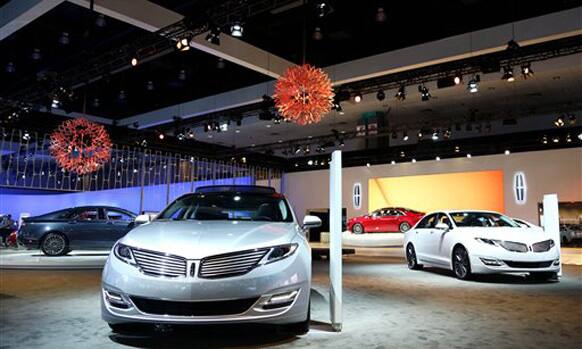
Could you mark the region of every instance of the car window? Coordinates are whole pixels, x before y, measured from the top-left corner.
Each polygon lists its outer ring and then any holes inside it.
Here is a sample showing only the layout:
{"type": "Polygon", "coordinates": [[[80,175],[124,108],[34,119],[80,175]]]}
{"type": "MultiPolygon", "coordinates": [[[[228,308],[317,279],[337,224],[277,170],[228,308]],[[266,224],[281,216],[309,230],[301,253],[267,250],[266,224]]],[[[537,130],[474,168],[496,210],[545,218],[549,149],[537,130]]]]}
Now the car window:
{"type": "Polygon", "coordinates": [[[133,217],[130,215],[122,211],[118,210],[111,209],[107,209],[106,212],[106,216],[107,220],[112,221],[124,222],[128,222],[128,223],[133,221],[133,217]]]}
{"type": "Polygon", "coordinates": [[[522,227],[510,218],[501,214],[492,212],[465,211],[463,212],[454,212],[450,214],[455,223],[459,227],[513,227],[517,228],[522,227]]]}
{"type": "Polygon", "coordinates": [[[441,223],[448,224],[446,225],[450,228],[452,228],[452,224],[449,218],[446,214],[442,213],[440,213],[438,218],[438,222],[441,223]]]}
{"type": "Polygon", "coordinates": [[[426,229],[429,228],[433,228],[436,226],[437,218],[437,214],[432,214],[423,218],[419,223],[417,227],[418,228],[426,229]]]}
{"type": "Polygon", "coordinates": [[[94,208],[88,208],[90,209],[84,209],[76,212],[78,213],[74,216],[74,219],[81,221],[92,221],[99,220],[99,218],[98,209],[94,208]]]}

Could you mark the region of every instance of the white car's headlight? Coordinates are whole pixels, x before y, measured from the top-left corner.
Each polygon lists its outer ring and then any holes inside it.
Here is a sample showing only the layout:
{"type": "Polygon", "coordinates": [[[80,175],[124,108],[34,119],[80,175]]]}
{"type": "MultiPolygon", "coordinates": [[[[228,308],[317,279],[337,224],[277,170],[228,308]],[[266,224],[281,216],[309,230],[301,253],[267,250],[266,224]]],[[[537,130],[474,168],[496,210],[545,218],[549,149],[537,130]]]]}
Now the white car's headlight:
{"type": "Polygon", "coordinates": [[[119,243],[118,243],[114,246],[113,251],[115,256],[120,260],[124,262],[134,266],[138,264],[136,262],[135,260],[131,249],[129,246],[119,243]]]}
{"type": "Polygon", "coordinates": [[[288,244],[272,247],[263,260],[261,264],[267,264],[275,262],[281,260],[290,256],[295,253],[298,247],[297,243],[288,244]]]}

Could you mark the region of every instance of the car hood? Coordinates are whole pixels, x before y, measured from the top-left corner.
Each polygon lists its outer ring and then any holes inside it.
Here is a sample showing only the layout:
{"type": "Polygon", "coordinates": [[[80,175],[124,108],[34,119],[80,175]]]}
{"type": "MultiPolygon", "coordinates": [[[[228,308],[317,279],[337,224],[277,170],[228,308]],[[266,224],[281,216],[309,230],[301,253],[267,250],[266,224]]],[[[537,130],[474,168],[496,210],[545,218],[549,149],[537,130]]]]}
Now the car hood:
{"type": "Polygon", "coordinates": [[[252,222],[236,221],[155,221],[150,223],[139,226],[132,230],[120,241],[125,244],[134,247],[177,255],[190,259],[199,259],[213,255],[257,248],[274,246],[291,242],[300,229],[293,223],[252,222]]]}
{"type": "Polygon", "coordinates": [[[551,237],[541,229],[529,228],[516,228],[504,227],[482,228],[476,227],[472,228],[468,228],[458,228],[468,235],[474,238],[483,238],[508,241],[519,242],[529,244],[550,239],[551,237]]]}

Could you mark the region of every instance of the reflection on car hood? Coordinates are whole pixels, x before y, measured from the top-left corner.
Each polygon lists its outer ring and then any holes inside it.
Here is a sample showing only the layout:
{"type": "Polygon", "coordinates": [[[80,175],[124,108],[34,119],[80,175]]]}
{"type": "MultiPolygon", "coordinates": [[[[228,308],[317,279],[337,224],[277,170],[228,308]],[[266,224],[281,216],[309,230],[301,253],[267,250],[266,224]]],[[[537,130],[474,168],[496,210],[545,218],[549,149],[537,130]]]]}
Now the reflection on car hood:
{"type": "Polygon", "coordinates": [[[137,227],[124,237],[121,242],[133,247],[163,252],[180,256],[190,259],[198,259],[208,256],[225,253],[289,243],[298,231],[294,223],[249,222],[239,221],[154,221],[154,222],[137,227]]]}
{"type": "Polygon", "coordinates": [[[463,231],[463,234],[469,234],[473,237],[477,237],[491,239],[518,242],[529,244],[550,239],[551,237],[541,229],[500,227],[485,228],[473,227],[472,228],[466,227],[456,228],[463,231]]]}

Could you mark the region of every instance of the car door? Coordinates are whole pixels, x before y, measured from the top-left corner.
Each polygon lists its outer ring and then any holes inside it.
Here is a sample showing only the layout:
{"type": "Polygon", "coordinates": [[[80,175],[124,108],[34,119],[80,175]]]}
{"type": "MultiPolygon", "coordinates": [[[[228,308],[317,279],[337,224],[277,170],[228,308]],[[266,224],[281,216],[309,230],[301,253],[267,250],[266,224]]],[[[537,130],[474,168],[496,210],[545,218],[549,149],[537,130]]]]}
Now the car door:
{"type": "Polygon", "coordinates": [[[397,211],[393,209],[388,209],[384,211],[382,218],[382,231],[387,232],[394,232],[399,231],[398,223],[399,217],[398,211],[397,211]]]}
{"type": "Polygon", "coordinates": [[[100,248],[100,240],[102,235],[106,234],[107,227],[103,211],[96,207],[85,207],[77,209],[77,210],[68,222],[68,235],[70,244],[73,249],[87,249],[100,248]]]}
{"type": "Polygon", "coordinates": [[[428,256],[434,264],[449,265],[449,257],[445,247],[446,245],[446,240],[452,233],[451,231],[453,227],[449,216],[445,213],[438,213],[434,225],[431,229],[427,239],[428,245],[428,256]],[[443,223],[447,225],[449,229],[437,229],[435,225],[439,223],[443,223]]]}
{"type": "Polygon", "coordinates": [[[376,232],[381,231],[382,225],[382,210],[376,210],[371,213],[369,217],[366,218],[363,222],[364,227],[366,232],[376,232]]]}
{"type": "Polygon", "coordinates": [[[103,248],[111,248],[115,242],[124,236],[134,225],[134,216],[125,211],[113,208],[104,208],[105,214],[107,230],[107,233],[100,237],[99,246],[103,248]]]}
{"type": "Polygon", "coordinates": [[[430,244],[431,232],[437,220],[437,213],[426,216],[418,223],[414,232],[414,244],[417,256],[424,260],[428,260],[430,257],[429,252],[430,244]]]}

